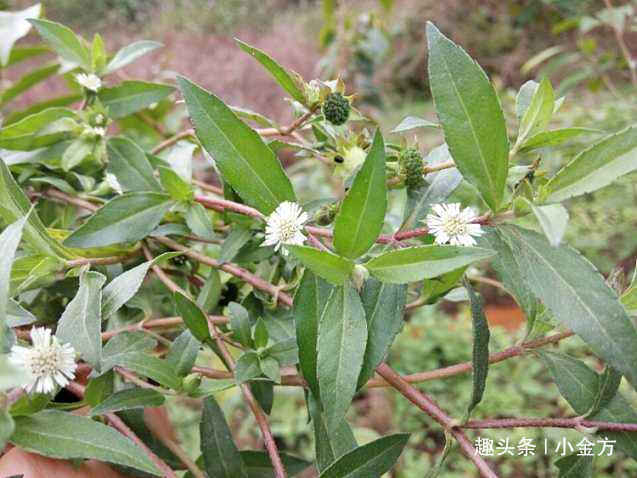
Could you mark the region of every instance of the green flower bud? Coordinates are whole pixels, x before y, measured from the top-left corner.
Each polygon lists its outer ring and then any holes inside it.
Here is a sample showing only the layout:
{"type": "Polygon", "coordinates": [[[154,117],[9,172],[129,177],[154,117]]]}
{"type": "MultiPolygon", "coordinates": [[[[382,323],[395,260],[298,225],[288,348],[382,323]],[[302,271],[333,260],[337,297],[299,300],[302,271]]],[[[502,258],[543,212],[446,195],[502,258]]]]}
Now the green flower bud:
{"type": "Polygon", "coordinates": [[[182,387],[185,392],[189,394],[197,390],[201,383],[201,375],[194,373],[188,375],[183,379],[183,383],[182,387]]]}
{"type": "Polygon", "coordinates": [[[335,125],[342,125],[347,121],[350,111],[350,105],[348,100],[340,93],[335,92],[328,95],[323,105],[323,113],[326,119],[331,123],[335,125]]]}
{"type": "Polygon", "coordinates": [[[403,175],[405,179],[405,185],[410,189],[417,189],[425,184],[423,173],[423,159],[419,151],[415,148],[406,148],[402,153],[399,159],[400,169],[401,175],[403,175]]]}

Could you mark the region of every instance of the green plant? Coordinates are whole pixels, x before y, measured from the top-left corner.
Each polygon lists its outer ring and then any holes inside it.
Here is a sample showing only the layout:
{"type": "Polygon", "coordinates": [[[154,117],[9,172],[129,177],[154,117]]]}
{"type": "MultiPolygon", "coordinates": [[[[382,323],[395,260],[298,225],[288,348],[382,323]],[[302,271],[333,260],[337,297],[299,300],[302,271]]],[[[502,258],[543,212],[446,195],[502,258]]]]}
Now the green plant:
{"type": "MultiPolygon", "coordinates": [[[[393,468],[403,453],[413,460],[409,433],[389,434],[359,446],[346,417],[355,396],[363,388],[391,387],[439,425],[440,458],[430,474],[439,473],[456,444],[483,477],[496,477],[508,464],[488,462],[465,433],[467,429],[563,427],[606,444],[606,436],[630,459],[635,459],[635,412],[619,388],[624,377],[627,391],[637,383],[637,331],[630,315],[636,311],[636,282],[606,281],[588,261],[562,241],[569,221],[565,201],[600,189],[636,169],[637,127],[631,126],[598,138],[555,172],[543,164],[546,150],[601,132],[582,127],[548,128],[561,103],[548,79],[524,84],[516,96],[517,134],[511,143],[497,93],[479,64],[429,22],[427,29],[430,86],[440,124],[410,116],[394,130],[403,133],[424,127],[446,141],[422,158],[418,151],[386,140],[375,124],[349,104],[342,81],[306,81],[262,51],[238,41],[239,47],[255,58],[290,96],[296,119],[286,126],[251,111],[230,106],[183,76],[176,79],[193,127],[180,131],[181,106],[173,99],[177,89],[170,84],[115,80],[110,74],[160,45],[139,41],[111,55],[97,34],[90,44],[63,25],[38,18],[35,11],[14,14],[16,39],[32,26],[61,58],[62,71],[81,94],[77,107],[58,106],[56,98],[9,115],[0,132],[0,216],[5,227],[0,237],[0,349],[0,439],[35,453],[62,459],[95,459],[144,473],[174,477],[177,470],[196,477],[290,476],[314,465],[322,477],[379,476],[393,468]],[[471,313],[471,361],[403,377],[391,367],[392,345],[410,313],[443,298],[468,301],[471,313]],[[484,400],[490,363],[529,354],[532,375],[547,368],[574,417],[470,419],[476,409],[492,410],[484,400]],[[516,299],[528,319],[526,334],[517,345],[495,354],[482,300],[472,286],[487,261],[499,277],[498,285],[516,299]],[[274,395],[279,386],[302,387],[316,447],[312,463],[281,452],[267,416],[276,413],[274,395]],[[149,431],[138,409],[163,405],[168,397],[193,398],[201,405],[200,451],[184,450],[168,437],[149,431]],[[259,429],[265,450],[239,450],[217,397],[235,387],[259,429]],[[412,383],[456,375],[472,370],[472,386],[443,407],[412,383]],[[575,356],[540,350],[576,334],[605,367],[601,374],[575,356]],[[208,181],[193,177],[196,151],[205,153],[208,181]],[[299,162],[284,169],[275,152],[291,149],[299,162]],[[394,214],[396,190],[406,189],[402,216],[394,214]],[[484,213],[448,200],[457,193],[484,213]],[[91,371],[85,386],[79,382],[78,366],[91,371]],[[320,161],[325,180],[309,182],[320,161]],[[89,418],[66,412],[89,405],[89,418]],[[347,116],[339,103],[334,117],[329,104],[347,100],[347,116]],[[78,397],[63,403],[60,388],[78,397]],[[340,190],[338,198],[326,187],[331,180],[340,190]]],[[[591,475],[595,460],[575,453],[555,463],[562,470],[575,466],[591,475]]],[[[435,366],[451,353],[434,333],[425,339],[435,366]]]]}

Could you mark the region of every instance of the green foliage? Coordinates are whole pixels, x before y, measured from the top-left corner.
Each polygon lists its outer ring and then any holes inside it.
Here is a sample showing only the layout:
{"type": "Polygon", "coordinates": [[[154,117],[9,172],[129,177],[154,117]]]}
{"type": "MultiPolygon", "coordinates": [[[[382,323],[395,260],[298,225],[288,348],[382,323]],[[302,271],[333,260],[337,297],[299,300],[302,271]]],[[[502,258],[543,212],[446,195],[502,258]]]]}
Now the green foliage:
{"type": "MultiPolygon", "coordinates": [[[[612,288],[579,252],[567,245],[579,215],[572,214],[589,196],[635,170],[636,127],[594,121],[563,122],[558,114],[563,101],[547,77],[525,83],[516,95],[500,94],[477,62],[431,24],[427,26],[428,74],[438,123],[410,114],[391,133],[421,132],[426,149],[382,136],[381,127],[355,108],[341,79],[307,81],[265,53],[238,40],[238,47],[255,58],[291,98],[293,119],[287,127],[264,115],[230,105],[180,75],[175,85],[109,77],[104,88],[100,80],[161,46],[153,41],[139,41],[109,53],[100,35],[88,42],[63,25],[48,20],[29,19],[42,38],[63,60],[31,70],[3,91],[1,101],[7,109],[35,84],[59,74],[94,75],[94,85],[8,113],[0,133],[0,448],[6,442],[56,459],[97,459],[150,473],[159,472],[140,447],[100,422],[115,412],[172,469],[180,466],[180,460],[148,431],[141,410],[162,405],[184,413],[183,398],[203,400],[201,408],[188,411],[199,429],[196,465],[211,477],[279,477],[268,431],[312,461],[279,454],[290,477],[314,463],[320,477],[375,477],[392,470],[409,477],[412,469],[471,474],[461,460],[444,460],[453,452],[450,423],[460,426],[473,413],[489,416],[527,412],[539,398],[543,416],[563,416],[562,404],[548,385],[544,365],[575,414],[621,425],[636,422],[628,389],[637,385],[637,331],[629,314],[634,314],[634,281],[629,286],[613,275],[612,288]],[[93,370],[83,396],[77,404],[57,403],[57,389],[9,404],[3,391],[27,384],[23,366],[10,366],[6,353],[16,344],[31,347],[22,327],[37,323],[54,330],[56,343],[72,345],[77,361],[93,370]],[[577,356],[540,352],[520,357],[524,365],[490,366],[490,351],[500,350],[512,341],[500,330],[490,330],[483,300],[471,281],[493,285],[492,270],[503,284],[495,283],[521,305],[527,319],[527,339],[564,325],[580,337],[577,356]],[[413,402],[442,405],[432,416],[443,429],[407,408],[397,395],[392,406],[396,415],[377,428],[393,434],[393,427],[416,433],[363,436],[359,425],[361,402],[381,410],[372,400],[395,398],[370,386],[388,385],[373,375],[387,370],[387,361],[402,372],[433,371],[424,378],[448,377],[425,388],[427,396],[403,383],[395,387],[413,402]],[[246,431],[261,429],[269,451],[242,450],[246,431]],[[456,321],[432,311],[442,300],[459,302],[456,321]],[[448,376],[470,367],[435,369],[468,360],[473,370],[472,381],[448,376]],[[238,393],[247,401],[241,420],[229,420],[238,393]],[[418,456],[420,449],[441,452],[436,465],[418,456]],[[63,412],[90,404],[90,419],[63,412]],[[603,362],[604,372],[599,375],[578,359],[603,362]],[[590,146],[586,138],[602,131],[616,131],[590,146]],[[306,438],[289,443],[292,430],[306,438]],[[445,235],[430,225],[437,216],[445,235]],[[176,86],[184,97],[184,106],[175,99],[176,86]]],[[[29,31],[25,15],[39,16],[39,7],[7,16],[7,33],[0,44],[3,68],[37,57],[48,50],[12,45],[29,31]]],[[[372,70],[387,51],[384,30],[373,18],[357,40],[361,60],[372,70]]],[[[591,475],[597,464],[571,455],[556,462],[560,476],[591,475]]],[[[618,448],[633,458],[637,456],[635,433],[612,429],[618,448]]],[[[325,1],[325,15],[330,29],[336,22],[336,4],[325,1]]],[[[493,464],[504,475],[511,470],[505,460],[493,464]]]]}

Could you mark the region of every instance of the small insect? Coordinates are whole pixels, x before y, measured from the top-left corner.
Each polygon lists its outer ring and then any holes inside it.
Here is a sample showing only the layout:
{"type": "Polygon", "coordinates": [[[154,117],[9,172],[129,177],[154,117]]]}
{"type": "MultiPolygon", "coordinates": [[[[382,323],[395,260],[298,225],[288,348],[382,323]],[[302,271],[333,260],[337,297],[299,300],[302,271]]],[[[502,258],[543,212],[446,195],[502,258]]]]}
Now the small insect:
{"type": "Polygon", "coordinates": [[[344,162],[344,158],[342,156],[338,155],[334,157],[334,161],[339,164],[345,163],[344,162]]]}

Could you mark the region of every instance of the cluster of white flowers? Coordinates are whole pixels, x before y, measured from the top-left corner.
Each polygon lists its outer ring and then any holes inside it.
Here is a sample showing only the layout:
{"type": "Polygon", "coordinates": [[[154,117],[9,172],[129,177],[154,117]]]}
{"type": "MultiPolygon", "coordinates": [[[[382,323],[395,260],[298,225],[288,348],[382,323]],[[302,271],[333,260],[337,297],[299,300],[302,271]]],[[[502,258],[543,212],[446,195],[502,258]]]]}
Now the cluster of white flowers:
{"type": "Polygon", "coordinates": [[[461,210],[461,203],[452,203],[448,204],[436,204],[431,207],[434,214],[427,214],[426,223],[430,233],[434,235],[436,244],[444,244],[448,243],[453,245],[470,246],[477,245],[473,236],[480,236],[484,232],[479,224],[472,223],[479,217],[473,208],[468,207],[461,210]]]}
{"type": "Polygon", "coordinates": [[[91,137],[104,137],[106,133],[106,129],[102,127],[96,127],[86,126],[82,132],[83,137],[84,136],[91,137]]]}
{"type": "Polygon", "coordinates": [[[25,369],[29,377],[29,381],[22,385],[27,392],[42,393],[46,394],[55,390],[56,384],[62,387],[68,385],[69,381],[74,379],[77,366],[75,359],[75,349],[69,344],[60,344],[57,338],[51,335],[51,331],[43,327],[33,327],[30,332],[32,347],[25,347],[18,345],[14,345],[9,356],[9,360],[13,365],[25,369]]]}
{"type": "Polygon", "coordinates": [[[74,76],[78,84],[91,91],[96,92],[102,87],[102,83],[100,78],[94,74],[89,74],[81,73],[74,76]]]}
{"type": "Polygon", "coordinates": [[[288,252],[283,246],[288,245],[302,245],[306,238],[302,231],[305,223],[309,220],[309,216],[301,208],[296,202],[283,201],[267,219],[265,234],[265,240],[263,245],[268,246],[274,245],[277,252],[282,247],[281,253],[287,256],[288,252]]]}

